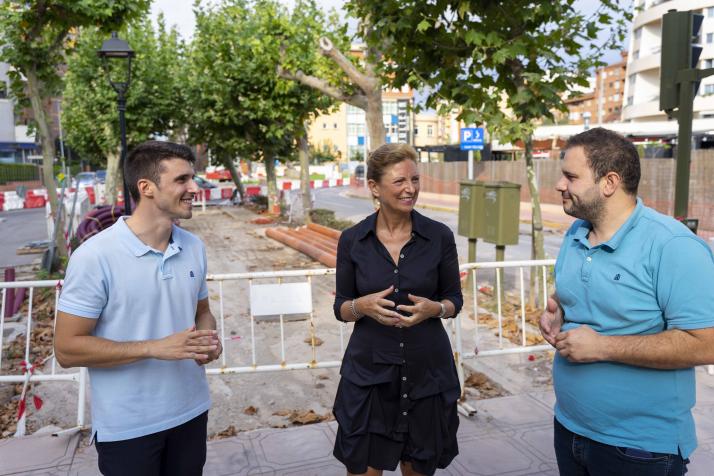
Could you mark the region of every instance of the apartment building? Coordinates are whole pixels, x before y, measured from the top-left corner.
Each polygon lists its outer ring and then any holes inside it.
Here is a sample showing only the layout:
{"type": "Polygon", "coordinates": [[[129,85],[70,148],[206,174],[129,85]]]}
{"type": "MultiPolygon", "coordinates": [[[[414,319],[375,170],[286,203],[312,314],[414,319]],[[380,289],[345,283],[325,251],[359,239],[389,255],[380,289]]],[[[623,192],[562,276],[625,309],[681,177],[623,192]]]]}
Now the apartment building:
{"type": "MultiPolygon", "coordinates": [[[[659,111],[660,67],[662,17],[668,10],[675,9],[681,11],[690,10],[702,14],[704,18],[698,41],[703,47],[698,66],[700,68],[711,68],[714,62],[714,0],[635,0],[635,15],[632,22],[629,48],[630,54],[627,61],[622,120],[628,122],[662,121],[667,120],[666,113],[659,111]]],[[[694,119],[714,118],[714,76],[703,80],[694,101],[694,119]]]]}
{"type": "Polygon", "coordinates": [[[582,92],[573,96],[565,101],[568,108],[568,118],[567,123],[573,125],[591,125],[616,122],[621,120],[623,96],[626,74],[627,52],[621,52],[621,61],[597,69],[590,81],[590,87],[582,92]]]}

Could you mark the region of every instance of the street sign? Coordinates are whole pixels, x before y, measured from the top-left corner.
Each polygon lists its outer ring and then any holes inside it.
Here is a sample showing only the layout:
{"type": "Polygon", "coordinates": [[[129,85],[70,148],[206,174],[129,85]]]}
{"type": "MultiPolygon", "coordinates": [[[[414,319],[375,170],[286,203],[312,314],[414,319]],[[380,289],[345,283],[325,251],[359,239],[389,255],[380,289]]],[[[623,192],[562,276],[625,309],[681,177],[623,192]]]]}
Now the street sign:
{"type": "Polygon", "coordinates": [[[460,150],[483,150],[484,146],[484,128],[460,128],[460,150]]]}

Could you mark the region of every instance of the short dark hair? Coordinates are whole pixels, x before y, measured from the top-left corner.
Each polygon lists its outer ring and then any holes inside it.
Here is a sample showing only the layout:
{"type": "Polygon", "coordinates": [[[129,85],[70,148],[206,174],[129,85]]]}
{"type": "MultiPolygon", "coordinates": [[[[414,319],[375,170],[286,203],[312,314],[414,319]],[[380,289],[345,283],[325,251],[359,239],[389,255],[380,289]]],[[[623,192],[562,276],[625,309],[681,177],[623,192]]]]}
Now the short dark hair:
{"type": "Polygon", "coordinates": [[[416,163],[418,157],[414,148],[408,144],[398,143],[389,143],[381,146],[370,153],[367,165],[367,178],[379,182],[387,167],[401,162],[405,160],[410,160],[416,163]]]}
{"type": "Polygon", "coordinates": [[[124,173],[128,188],[132,198],[138,203],[140,196],[137,182],[141,179],[147,179],[159,185],[161,170],[161,161],[172,159],[182,159],[194,164],[196,159],[190,148],[184,145],[170,142],[152,140],[143,142],[137,146],[128,154],[124,168],[124,173]]]}
{"type": "Polygon", "coordinates": [[[571,137],[565,145],[565,150],[577,147],[583,147],[589,165],[594,175],[594,179],[598,180],[610,172],[615,172],[620,175],[624,190],[631,195],[636,195],[641,175],[640,160],[637,150],[632,142],[618,133],[604,128],[598,127],[586,131],[571,137]]]}

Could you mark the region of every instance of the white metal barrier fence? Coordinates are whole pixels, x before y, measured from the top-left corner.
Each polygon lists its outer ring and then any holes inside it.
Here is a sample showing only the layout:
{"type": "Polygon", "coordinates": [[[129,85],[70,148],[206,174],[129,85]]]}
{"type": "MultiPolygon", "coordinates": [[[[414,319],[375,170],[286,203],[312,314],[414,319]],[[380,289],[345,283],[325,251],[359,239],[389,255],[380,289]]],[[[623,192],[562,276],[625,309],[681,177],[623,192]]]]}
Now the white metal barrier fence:
{"type": "Polygon", "coordinates": [[[36,289],[52,289],[54,294],[54,309],[53,330],[56,322],[57,304],[62,281],[52,280],[32,281],[0,282],[1,297],[0,306],[0,370],[2,366],[3,355],[2,351],[6,325],[5,310],[12,305],[8,302],[9,290],[14,289],[29,288],[27,310],[25,314],[25,345],[23,362],[20,369],[20,373],[5,375],[0,371],[0,384],[10,384],[23,383],[25,388],[31,382],[76,382],[78,394],[77,411],[77,426],[66,431],[71,431],[77,428],[83,428],[85,424],[86,383],[87,375],[86,368],[80,368],[73,372],[58,372],[57,363],[53,353],[42,362],[33,362],[31,358],[31,339],[34,322],[33,309],[33,300],[36,289]],[[50,362],[49,373],[45,373],[43,368],[49,358],[50,362]]]}
{"type": "MultiPolygon", "coordinates": [[[[339,346],[333,345],[333,353],[323,360],[318,358],[317,341],[318,318],[315,314],[313,294],[314,278],[335,275],[335,269],[310,269],[269,272],[252,272],[208,275],[207,282],[217,284],[218,309],[212,309],[217,318],[218,330],[224,346],[224,351],[219,361],[209,366],[205,371],[210,375],[235,374],[340,367],[347,340],[352,325],[336,323],[330,305],[328,315],[320,315],[320,326],[331,328],[332,335],[339,338],[339,346]],[[243,336],[233,336],[226,326],[227,312],[225,305],[225,283],[233,284],[241,297],[250,296],[248,329],[249,337],[249,360],[244,366],[230,361],[230,345],[236,340],[244,341],[243,336]],[[308,293],[307,303],[298,310],[306,322],[309,335],[310,350],[306,359],[289,359],[286,347],[286,320],[293,312],[281,305],[296,297],[295,292],[308,293]],[[275,309],[274,315],[279,329],[279,360],[271,362],[259,361],[257,354],[263,347],[258,344],[256,333],[258,318],[271,313],[270,309],[275,309]],[[279,287],[267,289],[270,303],[259,306],[252,298],[262,295],[257,291],[267,279],[279,287]],[[239,289],[247,283],[248,289],[239,289]],[[302,283],[302,287],[290,287],[302,283]]],[[[472,275],[471,301],[465,303],[462,313],[446,325],[450,328],[455,360],[463,392],[464,376],[464,361],[480,356],[534,352],[551,349],[550,345],[527,345],[526,334],[524,269],[535,269],[541,273],[543,283],[547,283],[547,268],[555,264],[553,260],[463,264],[460,269],[472,275]],[[487,344],[479,323],[480,311],[477,284],[478,272],[515,269],[519,272],[522,343],[504,341],[503,328],[504,320],[501,301],[503,285],[502,272],[496,272],[494,291],[498,328],[498,344],[493,348],[479,348],[487,344]],[[468,346],[480,350],[464,353],[465,339],[468,346]],[[464,329],[474,331],[470,340],[464,329]]],[[[86,369],[68,373],[59,373],[53,353],[47,358],[51,361],[48,374],[41,369],[10,375],[0,375],[0,383],[72,381],[78,383],[77,427],[84,427],[85,420],[86,369]]],[[[25,335],[30,336],[33,328],[32,299],[36,288],[54,288],[55,317],[61,281],[40,281],[0,282],[2,293],[2,308],[0,314],[0,336],[4,336],[5,310],[8,288],[29,288],[30,303],[26,312],[25,335]]],[[[31,339],[26,338],[24,360],[31,364],[31,339]]],[[[465,404],[461,409],[466,415],[474,409],[465,404]]],[[[548,290],[544,286],[540,291],[545,302],[548,290]]],[[[0,369],[2,364],[2,355],[0,351],[0,369]]],[[[334,282],[328,285],[334,290],[334,282]]]]}

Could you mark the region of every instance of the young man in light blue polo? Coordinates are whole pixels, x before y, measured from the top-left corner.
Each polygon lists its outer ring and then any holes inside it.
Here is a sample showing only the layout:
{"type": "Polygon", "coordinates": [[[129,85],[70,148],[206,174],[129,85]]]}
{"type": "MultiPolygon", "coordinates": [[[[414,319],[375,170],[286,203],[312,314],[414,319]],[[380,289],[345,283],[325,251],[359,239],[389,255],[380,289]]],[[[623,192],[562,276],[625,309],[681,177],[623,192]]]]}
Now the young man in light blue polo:
{"type": "Polygon", "coordinates": [[[203,364],[217,359],[223,349],[215,331],[216,323],[209,307],[206,280],[206,251],[200,239],[175,225],[175,220],[191,218],[193,197],[199,189],[193,179],[195,157],[187,146],[151,140],[138,146],[127,157],[124,173],[137,208],[132,216],[121,218],[110,228],[93,237],[77,249],[70,259],[59,303],[55,340],[55,355],[63,367],[83,366],[90,368],[92,423],[100,471],[105,475],[200,475],[206,458],[206,424],[210,400],[203,364]]]}
{"type": "Polygon", "coordinates": [[[714,257],[709,246],[678,221],[644,206],[637,193],[640,176],[639,156],[633,144],[622,136],[597,127],[572,137],[566,145],[561,178],[555,188],[561,193],[565,212],[578,218],[565,235],[555,268],[556,289],[539,324],[544,337],[557,349],[552,369],[556,396],[554,432],[555,451],[561,475],[623,476],[638,475],[682,475],[697,443],[691,410],[695,403],[695,365],[714,363],[714,257]]]}

